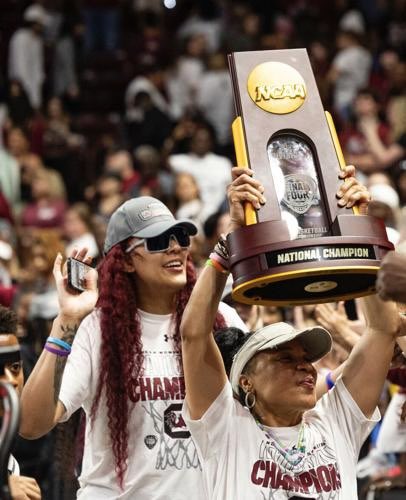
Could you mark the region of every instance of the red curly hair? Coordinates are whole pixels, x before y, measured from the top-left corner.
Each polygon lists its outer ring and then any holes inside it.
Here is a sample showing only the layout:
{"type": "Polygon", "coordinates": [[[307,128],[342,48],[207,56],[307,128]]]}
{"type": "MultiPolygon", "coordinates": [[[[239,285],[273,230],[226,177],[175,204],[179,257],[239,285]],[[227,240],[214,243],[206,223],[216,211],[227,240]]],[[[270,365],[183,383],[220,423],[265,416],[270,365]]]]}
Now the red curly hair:
{"type": "MultiPolygon", "coordinates": [[[[90,416],[92,422],[95,418],[103,389],[105,392],[109,432],[115,461],[115,469],[120,486],[122,487],[127,465],[129,428],[128,430],[129,399],[128,395],[135,392],[138,378],[142,375],[143,359],[144,361],[140,321],[137,306],[135,288],[136,274],[124,271],[125,254],[122,245],[117,245],[112,248],[99,265],[99,293],[98,308],[101,315],[100,323],[101,331],[101,364],[97,389],[90,416]]],[[[180,325],[183,313],[196,280],[196,272],[189,256],[186,269],[187,277],[187,282],[184,288],[178,293],[173,317],[175,332],[175,341],[176,349],[181,353],[180,325]]],[[[225,327],[225,321],[222,315],[218,312],[214,326],[216,330],[225,327]]]]}

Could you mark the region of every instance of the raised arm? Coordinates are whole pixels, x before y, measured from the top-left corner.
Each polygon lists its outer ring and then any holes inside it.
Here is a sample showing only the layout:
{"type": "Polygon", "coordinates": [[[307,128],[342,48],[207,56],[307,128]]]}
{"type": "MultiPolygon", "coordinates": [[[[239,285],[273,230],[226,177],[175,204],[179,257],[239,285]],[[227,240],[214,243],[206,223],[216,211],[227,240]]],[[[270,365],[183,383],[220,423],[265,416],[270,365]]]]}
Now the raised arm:
{"type": "MultiPolygon", "coordinates": [[[[181,327],[183,364],[186,389],[186,397],[191,417],[195,419],[200,419],[217,397],[227,381],[227,377],[221,355],[213,337],[212,330],[221,297],[228,275],[211,266],[206,266],[201,273],[195,286],[184,312],[181,327]]],[[[243,201],[250,201],[258,210],[264,200],[262,195],[263,189],[258,182],[251,177],[252,171],[247,169],[233,168],[233,181],[228,190],[231,221],[228,231],[232,231],[244,224],[244,216],[243,201]]]]}
{"type": "Polygon", "coordinates": [[[391,361],[397,336],[400,330],[400,319],[396,304],[392,302],[384,302],[376,295],[361,299],[366,321],[366,328],[364,333],[353,349],[345,365],[343,372],[343,380],[347,388],[362,411],[367,417],[371,416],[378,402],[391,361]]]}
{"type": "MultiPolygon", "coordinates": [[[[35,439],[49,432],[61,419],[65,412],[65,408],[58,398],[61,383],[67,357],[63,357],[44,350],[38,360],[23,389],[21,399],[21,417],[20,434],[27,439],[35,439]]],[[[54,262],[54,276],[58,293],[59,305],[59,314],[54,320],[50,336],[64,341],[71,344],[82,319],[93,310],[97,300],[97,271],[91,270],[86,276],[86,291],[76,294],[68,289],[66,276],[62,271],[62,257],[59,253],[54,262]]],[[[80,260],[85,260],[86,249],[73,255],[80,260]]]]}

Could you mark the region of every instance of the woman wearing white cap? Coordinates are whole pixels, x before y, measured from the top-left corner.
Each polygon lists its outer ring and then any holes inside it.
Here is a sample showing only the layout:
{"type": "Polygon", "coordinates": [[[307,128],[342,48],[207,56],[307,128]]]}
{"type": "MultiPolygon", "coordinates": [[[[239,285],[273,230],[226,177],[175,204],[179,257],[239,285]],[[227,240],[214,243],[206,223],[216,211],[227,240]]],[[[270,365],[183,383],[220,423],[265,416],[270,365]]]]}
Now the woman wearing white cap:
{"type": "MultiPolygon", "coordinates": [[[[286,323],[272,324],[253,333],[234,356],[228,381],[222,359],[211,332],[215,313],[226,281],[226,274],[218,271],[228,263],[224,252],[220,261],[206,267],[199,278],[184,313],[181,328],[186,397],[183,414],[196,444],[203,467],[206,493],[211,500],[276,500],[290,498],[308,498],[320,500],[353,500],[357,498],[355,467],[361,445],[379,417],[376,406],[390,362],[398,329],[398,316],[395,304],[379,302],[377,298],[364,299],[367,322],[366,332],[352,352],[336,385],[316,404],[315,388],[317,373],[312,363],[328,352],[331,346],[331,336],[322,327],[313,327],[299,332],[286,323]]],[[[228,192],[232,222],[230,232],[242,225],[244,220],[243,202],[250,201],[258,209],[262,200],[262,187],[243,170],[234,169],[234,180],[228,192]]],[[[353,179],[341,188],[347,208],[358,202],[364,214],[370,194],[353,179]]]]}

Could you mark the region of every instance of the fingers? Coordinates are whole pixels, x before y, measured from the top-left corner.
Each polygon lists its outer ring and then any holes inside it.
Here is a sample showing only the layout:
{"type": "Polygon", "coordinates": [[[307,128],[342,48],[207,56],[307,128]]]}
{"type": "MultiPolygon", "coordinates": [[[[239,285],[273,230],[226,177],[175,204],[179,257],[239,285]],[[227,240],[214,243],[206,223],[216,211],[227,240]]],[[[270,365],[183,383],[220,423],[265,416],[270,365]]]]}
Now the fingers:
{"type": "Polygon", "coordinates": [[[243,174],[245,174],[249,176],[251,176],[254,174],[253,170],[250,169],[246,167],[233,167],[231,172],[232,174],[232,179],[233,181],[237,178],[243,174]]]}
{"type": "Polygon", "coordinates": [[[22,492],[26,495],[28,499],[33,500],[41,500],[41,491],[36,480],[34,478],[23,476],[19,476],[18,483],[19,487],[20,487],[22,492]]]}
{"type": "Polygon", "coordinates": [[[97,269],[90,269],[86,274],[84,278],[85,286],[86,290],[90,290],[93,291],[97,290],[97,286],[98,274],[96,270],[97,269]]]}
{"type": "Polygon", "coordinates": [[[239,185],[230,186],[229,195],[229,199],[230,203],[235,203],[244,201],[248,201],[252,203],[255,208],[259,209],[261,206],[261,204],[264,204],[266,200],[260,191],[253,186],[249,184],[243,184],[239,185]]]}
{"type": "Polygon", "coordinates": [[[337,197],[339,198],[338,205],[342,207],[350,208],[356,204],[363,203],[369,203],[370,199],[370,195],[368,191],[365,186],[358,181],[355,177],[351,177],[346,179],[344,183],[340,187],[336,194],[337,197]]]}
{"type": "MultiPolygon", "coordinates": [[[[259,181],[251,177],[250,173],[247,173],[247,170],[237,166],[234,170],[238,173],[229,187],[228,192],[228,199],[231,204],[240,203],[246,201],[250,202],[257,210],[267,201],[263,194],[264,188],[259,181]]],[[[249,172],[253,172],[249,170],[249,172]]]]}
{"type": "Polygon", "coordinates": [[[339,174],[339,177],[345,179],[345,178],[354,177],[356,169],[355,168],[353,165],[348,165],[344,167],[343,167],[339,174]]]}
{"type": "Polygon", "coordinates": [[[76,248],[74,248],[71,253],[70,257],[74,258],[83,262],[84,262],[90,257],[87,257],[88,248],[84,247],[80,249],[76,248]]]}
{"type": "Polygon", "coordinates": [[[345,308],[345,302],[343,301],[339,301],[337,305],[337,312],[340,314],[347,316],[347,314],[345,308]]]}
{"type": "Polygon", "coordinates": [[[63,277],[62,272],[62,264],[63,258],[59,251],[55,259],[53,267],[53,274],[56,282],[60,281],[63,277]]]}

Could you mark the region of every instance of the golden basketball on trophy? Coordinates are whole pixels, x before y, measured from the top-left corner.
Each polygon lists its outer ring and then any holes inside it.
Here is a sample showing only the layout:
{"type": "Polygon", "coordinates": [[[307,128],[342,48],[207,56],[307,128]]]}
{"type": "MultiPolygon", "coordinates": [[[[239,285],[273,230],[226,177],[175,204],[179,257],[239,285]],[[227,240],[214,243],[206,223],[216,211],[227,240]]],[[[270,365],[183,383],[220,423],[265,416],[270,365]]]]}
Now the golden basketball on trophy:
{"type": "Polygon", "coordinates": [[[388,241],[383,221],[374,217],[359,214],[357,209],[340,208],[337,204],[336,193],[342,181],[338,175],[345,164],[331,115],[324,111],[306,49],[281,50],[234,53],[228,56],[237,116],[232,125],[237,164],[252,169],[255,177],[265,188],[267,203],[258,212],[248,203],[245,209],[246,225],[228,235],[231,270],[233,277],[233,298],[241,303],[268,305],[282,305],[308,304],[345,300],[374,293],[375,279],[382,257],[394,246],[388,241]]]}

